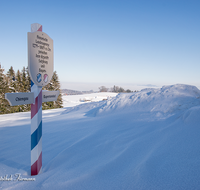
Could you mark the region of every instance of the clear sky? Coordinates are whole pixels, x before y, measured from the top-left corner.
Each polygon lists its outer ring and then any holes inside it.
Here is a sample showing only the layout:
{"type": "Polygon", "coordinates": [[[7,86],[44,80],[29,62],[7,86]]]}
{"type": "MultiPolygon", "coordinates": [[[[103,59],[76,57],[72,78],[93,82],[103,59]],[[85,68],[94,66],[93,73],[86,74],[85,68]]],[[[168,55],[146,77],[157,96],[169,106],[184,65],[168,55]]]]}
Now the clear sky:
{"type": "Polygon", "coordinates": [[[178,83],[195,85],[200,88],[200,0],[58,0],[54,1],[48,0],[37,0],[31,1],[23,0],[0,0],[0,61],[2,66],[7,72],[11,65],[15,71],[22,70],[23,66],[27,66],[27,32],[30,32],[32,23],[39,23],[43,25],[43,32],[47,33],[54,41],[54,70],[56,70],[63,88],[68,88],[78,90],[98,89],[98,86],[104,85],[108,87],[115,85],[126,85],[135,90],[133,86],[151,85],[155,85],[159,86],[178,83]]]}

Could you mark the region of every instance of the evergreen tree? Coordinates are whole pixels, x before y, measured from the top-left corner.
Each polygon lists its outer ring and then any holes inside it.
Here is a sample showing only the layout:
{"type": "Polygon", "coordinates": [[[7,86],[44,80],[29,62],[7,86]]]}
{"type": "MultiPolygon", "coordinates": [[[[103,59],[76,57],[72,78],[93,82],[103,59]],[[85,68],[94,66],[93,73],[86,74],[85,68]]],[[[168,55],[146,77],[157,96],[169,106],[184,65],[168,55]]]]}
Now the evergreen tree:
{"type": "Polygon", "coordinates": [[[57,99],[57,101],[55,101],[55,108],[62,108],[63,102],[60,88],[60,84],[58,76],[56,72],[57,71],[54,71],[52,79],[54,81],[52,81],[54,84],[54,89],[55,91],[59,91],[60,93],[57,99]]]}
{"type": "MultiPolygon", "coordinates": [[[[43,88],[44,90],[53,91],[60,91],[60,84],[56,70],[55,72],[54,70],[52,78],[49,84],[48,84],[44,87],[43,88]]],[[[48,109],[57,108],[62,108],[63,106],[62,107],[63,102],[62,100],[62,96],[60,93],[57,100],[58,101],[48,102],[43,103],[43,109],[47,109],[50,108],[48,109]]]]}
{"type": "Polygon", "coordinates": [[[9,103],[5,98],[5,92],[6,94],[9,90],[8,81],[6,75],[4,75],[4,69],[1,68],[1,63],[0,65],[0,114],[9,113],[10,113],[10,108],[9,103]]]}
{"type": "MultiPolygon", "coordinates": [[[[22,72],[18,70],[16,74],[15,72],[12,66],[11,66],[6,75],[4,73],[4,69],[1,68],[1,63],[0,66],[0,114],[11,113],[19,112],[30,111],[31,107],[30,104],[27,104],[15,106],[10,106],[8,101],[5,98],[5,93],[31,92],[31,81],[30,76],[28,70],[28,66],[27,68],[23,67],[22,72]]],[[[60,91],[60,84],[57,73],[55,71],[49,84],[43,88],[44,90],[55,91],[60,91]]],[[[58,97],[57,101],[43,103],[43,109],[61,108],[63,103],[61,93],[58,97]]]]}
{"type": "Polygon", "coordinates": [[[23,67],[21,75],[22,88],[23,92],[27,92],[27,80],[25,67],[23,67]]]}
{"type": "MultiPolygon", "coordinates": [[[[23,84],[24,82],[24,92],[31,92],[31,81],[30,76],[28,70],[28,66],[25,70],[25,68],[23,68],[22,75],[22,81],[24,81],[23,84]],[[23,76],[25,76],[25,81],[23,78],[23,76]]],[[[29,111],[31,110],[31,104],[27,104],[25,108],[28,112],[29,111]]]]}
{"type": "Polygon", "coordinates": [[[27,89],[26,88],[27,92],[31,92],[31,81],[28,69],[28,66],[26,69],[26,77],[27,87],[26,85],[27,89]]]}
{"type": "Polygon", "coordinates": [[[9,92],[11,93],[12,92],[16,92],[16,83],[15,76],[15,72],[12,66],[11,66],[8,72],[7,73],[7,80],[9,87],[9,92]]]}
{"type": "Polygon", "coordinates": [[[22,83],[21,72],[18,70],[16,74],[16,92],[23,92],[22,86],[23,87],[22,83]]]}
{"type": "MultiPolygon", "coordinates": [[[[21,73],[21,83],[22,87],[21,92],[30,92],[30,88],[28,79],[27,74],[27,72],[24,66],[21,73]]],[[[22,106],[20,107],[24,110],[22,111],[29,111],[31,108],[30,104],[25,104],[22,106]]]]}
{"type": "MultiPolygon", "coordinates": [[[[22,73],[18,70],[16,74],[16,92],[24,92],[22,78],[22,73]]],[[[22,112],[26,111],[26,105],[19,105],[14,107],[16,108],[15,112],[22,112]]]]}

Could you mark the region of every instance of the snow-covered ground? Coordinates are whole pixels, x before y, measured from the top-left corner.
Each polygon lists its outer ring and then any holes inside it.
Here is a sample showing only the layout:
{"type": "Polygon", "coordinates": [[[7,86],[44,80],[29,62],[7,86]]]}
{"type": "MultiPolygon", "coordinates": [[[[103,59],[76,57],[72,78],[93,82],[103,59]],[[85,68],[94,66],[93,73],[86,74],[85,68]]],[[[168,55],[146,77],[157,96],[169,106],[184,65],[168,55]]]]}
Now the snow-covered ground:
{"type": "Polygon", "coordinates": [[[78,95],[64,95],[63,98],[63,106],[66,107],[71,107],[88,102],[96,102],[109,99],[116,96],[117,94],[118,93],[105,92],[101,92],[99,93],[84,94],[78,95]]]}
{"type": "Polygon", "coordinates": [[[37,176],[30,176],[30,112],[0,115],[0,189],[49,189],[86,190],[167,190],[177,190],[200,189],[200,90],[193,86],[185,85],[175,85],[171,86],[165,86],[159,89],[145,89],[139,92],[133,93],[127,93],[100,96],[96,94],[75,96],[64,96],[64,103],[65,107],[61,109],[49,110],[43,111],[43,134],[42,138],[43,150],[43,166],[42,173],[37,176]],[[15,180],[18,172],[22,178],[35,178],[35,181],[23,181],[15,180]],[[6,178],[12,178],[12,181],[2,181],[6,178]],[[102,101],[95,100],[109,99],[102,101]],[[85,99],[86,101],[78,101],[85,99]]]}

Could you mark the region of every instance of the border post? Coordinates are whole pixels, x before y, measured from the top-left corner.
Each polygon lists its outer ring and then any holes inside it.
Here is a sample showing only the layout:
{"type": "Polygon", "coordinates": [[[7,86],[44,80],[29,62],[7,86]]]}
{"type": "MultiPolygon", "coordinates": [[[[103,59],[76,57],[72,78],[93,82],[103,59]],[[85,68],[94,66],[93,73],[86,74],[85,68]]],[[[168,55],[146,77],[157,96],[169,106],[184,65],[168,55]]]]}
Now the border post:
{"type": "MultiPolygon", "coordinates": [[[[42,87],[35,85],[31,79],[31,92],[35,93],[34,94],[35,103],[33,104],[31,104],[31,175],[38,175],[42,170],[42,87]]],[[[41,31],[42,33],[42,25],[36,23],[31,25],[31,32],[41,31]]]]}
{"type": "Polygon", "coordinates": [[[5,93],[5,99],[7,99],[11,106],[27,104],[31,104],[31,175],[38,175],[42,170],[42,102],[56,101],[59,95],[60,91],[45,91],[47,90],[42,91],[42,87],[47,85],[50,81],[52,77],[53,73],[54,60],[53,59],[53,41],[46,33],[42,32],[42,25],[36,23],[31,25],[31,32],[28,32],[28,68],[31,80],[31,92],[9,93],[5,93]]]}

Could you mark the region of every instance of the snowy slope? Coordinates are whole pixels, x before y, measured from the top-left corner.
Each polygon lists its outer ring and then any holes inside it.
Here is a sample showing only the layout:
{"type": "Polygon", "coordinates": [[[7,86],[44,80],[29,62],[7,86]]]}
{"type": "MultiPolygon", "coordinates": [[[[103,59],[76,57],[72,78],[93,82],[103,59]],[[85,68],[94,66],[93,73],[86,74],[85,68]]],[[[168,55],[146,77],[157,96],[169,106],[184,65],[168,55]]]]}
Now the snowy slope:
{"type": "Polygon", "coordinates": [[[105,102],[105,104],[98,110],[98,114],[107,114],[108,112],[119,111],[121,112],[123,110],[134,113],[148,113],[148,115],[154,115],[159,118],[168,117],[182,110],[190,108],[194,106],[199,105],[200,99],[200,90],[194,86],[185,85],[177,84],[179,85],[165,86],[160,89],[145,89],[139,92],[132,94],[119,94],[114,100],[105,102]]]}
{"type": "MultiPolygon", "coordinates": [[[[36,181],[0,181],[0,189],[42,189],[97,190],[106,190],[139,189],[165,190],[200,189],[200,137],[200,91],[196,87],[187,85],[175,85],[171,86],[166,86],[160,89],[145,89],[140,92],[128,94],[120,94],[106,101],[94,102],[82,104],[75,107],[67,107],[60,109],[43,111],[43,172],[39,175],[34,177],[36,181]]],[[[31,178],[30,173],[30,113],[15,113],[17,114],[0,115],[0,178],[6,175],[14,177],[15,173],[19,173],[25,178],[31,178]]]]}
{"type": "Polygon", "coordinates": [[[117,93],[101,92],[99,93],[84,94],[78,95],[64,95],[63,98],[63,103],[64,107],[71,107],[81,104],[88,102],[96,102],[109,99],[109,98],[114,97],[118,94],[117,93]]]}

